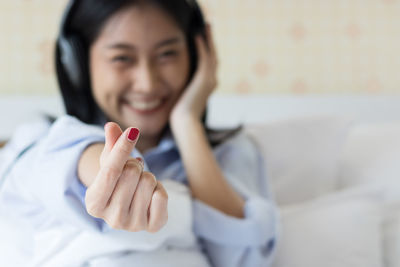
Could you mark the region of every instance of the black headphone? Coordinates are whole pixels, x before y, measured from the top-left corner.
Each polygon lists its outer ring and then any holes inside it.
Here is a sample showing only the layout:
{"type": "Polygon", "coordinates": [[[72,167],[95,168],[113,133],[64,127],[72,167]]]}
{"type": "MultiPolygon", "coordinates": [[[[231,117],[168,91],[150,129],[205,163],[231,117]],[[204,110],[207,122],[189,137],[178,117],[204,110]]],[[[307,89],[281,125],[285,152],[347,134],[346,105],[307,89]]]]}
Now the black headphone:
{"type": "Polygon", "coordinates": [[[86,67],[82,64],[82,60],[84,57],[83,46],[78,36],[74,35],[73,33],[69,33],[67,28],[71,19],[73,13],[79,1],[75,0],[71,0],[68,4],[65,12],[62,19],[59,36],[57,40],[57,45],[60,50],[60,61],[71,83],[74,88],[82,88],[84,78],[83,77],[83,68],[86,67]]]}
{"type": "MultiPolygon", "coordinates": [[[[90,92],[84,90],[90,87],[90,79],[88,67],[87,56],[88,51],[86,51],[83,42],[79,36],[69,30],[69,25],[74,13],[81,2],[86,0],[70,0],[65,10],[61,23],[56,48],[56,64],[57,76],[66,108],[67,114],[75,116],[85,122],[93,122],[94,110],[96,106],[90,92]],[[77,109],[81,105],[90,105],[85,109],[77,109]]],[[[204,18],[200,8],[196,0],[185,0],[191,6],[193,14],[190,24],[193,34],[201,33],[205,39],[205,30],[206,26],[204,18]]],[[[194,60],[197,61],[197,56],[195,53],[194,60]]]]}

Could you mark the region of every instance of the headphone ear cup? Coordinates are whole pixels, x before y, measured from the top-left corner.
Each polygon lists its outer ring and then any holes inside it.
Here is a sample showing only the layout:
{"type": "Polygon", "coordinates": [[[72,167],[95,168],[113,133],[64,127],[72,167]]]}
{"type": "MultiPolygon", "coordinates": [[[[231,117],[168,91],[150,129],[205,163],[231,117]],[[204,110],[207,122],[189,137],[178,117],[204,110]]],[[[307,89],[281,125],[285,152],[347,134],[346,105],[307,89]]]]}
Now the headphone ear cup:
{"type": "Polygon", "coordinates": [[[72,35],[65,38],[60,39],[61,61],[68,78],[74,89],[78,90],[82,90],[86,85],[87,87],[85,76],[87,73],[85,61],[85,57],[84,48],[81,42],[78,37],[72,35]]]}

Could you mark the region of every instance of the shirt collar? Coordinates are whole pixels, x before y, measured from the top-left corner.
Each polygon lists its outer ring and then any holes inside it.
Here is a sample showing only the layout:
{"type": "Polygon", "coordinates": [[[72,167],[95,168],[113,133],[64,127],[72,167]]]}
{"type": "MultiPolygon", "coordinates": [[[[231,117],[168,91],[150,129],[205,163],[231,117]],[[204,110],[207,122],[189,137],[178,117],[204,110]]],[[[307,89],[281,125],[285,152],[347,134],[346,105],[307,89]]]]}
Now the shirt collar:
{"type": "Polygon", "coordinates": [[[160,153],[169,151],[173,149],[176,149],[176,143],[173,137],[172,133],[170,129],[167,129],[163,135],[158,145],[155,147],[151,149],[144,154],[145,157],[156,154],[160,154],[160,153]]]}

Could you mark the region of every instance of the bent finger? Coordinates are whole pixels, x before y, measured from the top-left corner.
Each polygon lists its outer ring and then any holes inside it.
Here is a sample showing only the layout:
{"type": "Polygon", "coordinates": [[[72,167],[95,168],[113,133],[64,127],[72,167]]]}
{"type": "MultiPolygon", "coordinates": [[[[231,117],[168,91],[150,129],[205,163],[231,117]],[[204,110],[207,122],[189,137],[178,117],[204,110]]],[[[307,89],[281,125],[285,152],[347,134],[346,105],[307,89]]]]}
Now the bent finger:
{"type": "Polygon", "coordinates": [[[143,172],[136,189],[134,196],[132,200],[130,211],[132,220],[132,228],[135,230],[146,230],[148,223],[148,211],[153,193],[157,185],[156,179],[152,173],[144,171],[146,172],[143,172]]]}
{"type": "Polygon", "coordinates": [[[167,223],[168,219],[168,195],[165,189],[159,181],[153,194],[150,205],[149,210],[148,231],[153,233],[158,231],[167,223]]]}
{"type": "Polygon", "coordinates": [[[124,212],[124,213],[128,213],[133,197],[141,175],[143,171],[142,165],[135,159],[131,159],[127,161],[127,162],[124,168],[123,172],[116,185],[110,197],[110,200],[107,207],[116,210],[120,210],[124,212]]]}

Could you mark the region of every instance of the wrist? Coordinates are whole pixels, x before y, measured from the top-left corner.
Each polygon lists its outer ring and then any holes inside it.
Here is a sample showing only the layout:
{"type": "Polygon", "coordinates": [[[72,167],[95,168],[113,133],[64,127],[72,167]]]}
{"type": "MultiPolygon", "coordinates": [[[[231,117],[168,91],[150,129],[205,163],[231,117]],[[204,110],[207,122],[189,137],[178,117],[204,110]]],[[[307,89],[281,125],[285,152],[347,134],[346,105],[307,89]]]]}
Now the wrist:
{"type": "Polygon", "coordinates": [[[178,139],[188,134],[199,131],[204,130],[204,126],[200,118],[197,118],[199,117],[188,114],[177,117],[174,117],[174,119],[170,121],[170,124],[171,130],[175,138],[178,139]]]}
{"type": "Polygon", "coordinates": [[[99,160],[102,152],[104,148],[104,143],[95,143],[90,145],[85,149],[80,158],[78,164],[78,177],[82,184],[84,184],[87,188],[91,185],[97,175],[100,168],[99,160]]]}
{"type": "Polygon", "coordinates": [[[170,120],[170,124],[171,128],[173,131],[178,130],[182,130],[193,125],[195,125],[202,124],[201,119],[200,117],[192,113],[188,112],[183,112],[177,113],[178,112],[171,114],[170,120]]]}

